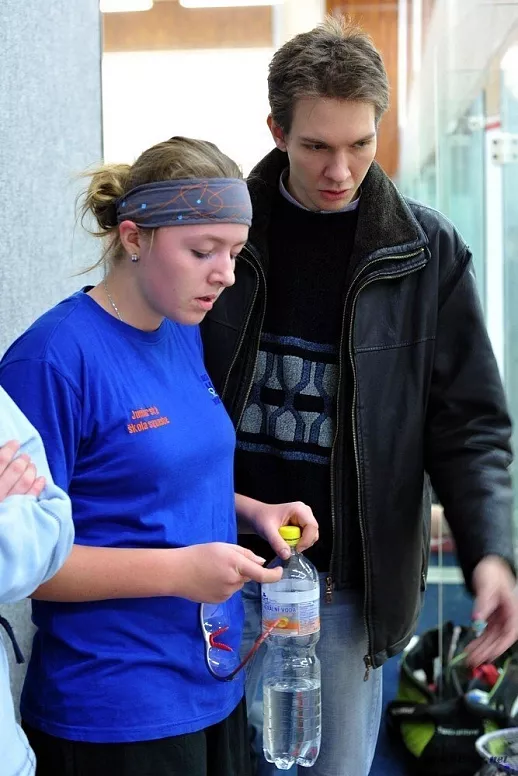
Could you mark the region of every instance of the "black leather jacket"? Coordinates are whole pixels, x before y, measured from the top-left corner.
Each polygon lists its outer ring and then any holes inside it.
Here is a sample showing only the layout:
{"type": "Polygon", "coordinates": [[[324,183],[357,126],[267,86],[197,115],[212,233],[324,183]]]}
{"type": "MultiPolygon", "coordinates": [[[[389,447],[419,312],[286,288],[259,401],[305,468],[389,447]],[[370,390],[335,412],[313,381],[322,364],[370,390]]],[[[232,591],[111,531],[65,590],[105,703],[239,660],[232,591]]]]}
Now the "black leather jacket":
{"type": "MultiPolygon", "coordinates": [[[[487,334],[473,276],[470,252],[451,223],[437,211],[402,197],[376,162],[363,182],[350,281],[345,298],[340,350],[337,425],[331,465],[334,546],[330,565],[335,585],[340,586],[344,554],[341,525],[348,481],[354,480],[363,552],[366,627],[369,645],[365,665],[376,667],[405,647],[414,632],[426,578],[429,548],[429,475],[452,529],[468,588],[475,565],[487,554],[503,555],[513,567],[512,520],[512,492],[509,473],[511,426],[497,366],[487,334]],[[350,434],[354,455],[346,454],[350,434]]],[[[222,295],[202,326],[207,369],[237,427],[251,386],[266,302],[268,262],[268,225],[271,203],[287,156],[275,150],[257,166],[248,180],[254,206],[254,219],[249,241],[236,265],[236,284],[222,295]]]]}

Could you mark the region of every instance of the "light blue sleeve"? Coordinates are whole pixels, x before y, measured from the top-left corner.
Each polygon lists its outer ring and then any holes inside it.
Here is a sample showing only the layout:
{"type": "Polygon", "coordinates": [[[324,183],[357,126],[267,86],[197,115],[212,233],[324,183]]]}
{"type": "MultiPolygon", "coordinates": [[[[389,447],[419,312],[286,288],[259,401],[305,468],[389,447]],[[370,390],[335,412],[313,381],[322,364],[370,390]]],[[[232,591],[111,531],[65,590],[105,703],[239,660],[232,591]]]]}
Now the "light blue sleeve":
{"type": "Polygon", "coordinates": [[[29,496],[11,496],[0,502],[0,603],[12,602],[26,597],[58,571],[65,561],[72,546],[74,535],[69,497],[52,481],[41,437],[35,429],[4,390],[0,387],[0,446],[13,439],[21,442],[21,452],[27,453],[36,467],[37,473],[45,477],[47,484],[39,499],[29,496]]]}

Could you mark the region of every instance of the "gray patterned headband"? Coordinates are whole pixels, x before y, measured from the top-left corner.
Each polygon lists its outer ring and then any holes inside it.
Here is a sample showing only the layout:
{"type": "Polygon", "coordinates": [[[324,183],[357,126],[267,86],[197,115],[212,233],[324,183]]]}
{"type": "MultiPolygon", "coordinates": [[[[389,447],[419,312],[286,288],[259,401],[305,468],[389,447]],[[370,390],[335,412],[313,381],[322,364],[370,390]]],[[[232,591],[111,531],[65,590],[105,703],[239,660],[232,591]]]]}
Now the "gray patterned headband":
{"type": "Polygon", "coordinates": [[[195,224],[222,223],[244,224],[250,227],[252,220],[252,206],[246,183],[240,179],[213,178],[205,179],[192,178],[151,183],[135,187],[117,201],[117,221],[132,220],[138,227],[149,228],[195,224]]]}

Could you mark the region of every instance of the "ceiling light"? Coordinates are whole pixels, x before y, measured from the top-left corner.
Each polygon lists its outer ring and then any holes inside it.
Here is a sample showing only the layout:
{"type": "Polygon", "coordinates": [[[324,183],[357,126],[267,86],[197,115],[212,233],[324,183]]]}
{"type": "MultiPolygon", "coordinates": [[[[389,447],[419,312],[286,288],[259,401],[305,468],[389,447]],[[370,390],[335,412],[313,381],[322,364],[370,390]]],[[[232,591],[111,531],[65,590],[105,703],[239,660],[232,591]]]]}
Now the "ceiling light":
{"type": "Polygon", "coordinates": [[[179,0],[180,5],[186,8],[212,8],[235,7],[268,6],[271,6],[280,4],[285,0],[179,0]]]}
{"type": "Polygon", "coordinates": [[[129,12],[146,11],[153,8],[153,0],[100,0],[100,11],[103,13],[122,13],[129,12]]]}

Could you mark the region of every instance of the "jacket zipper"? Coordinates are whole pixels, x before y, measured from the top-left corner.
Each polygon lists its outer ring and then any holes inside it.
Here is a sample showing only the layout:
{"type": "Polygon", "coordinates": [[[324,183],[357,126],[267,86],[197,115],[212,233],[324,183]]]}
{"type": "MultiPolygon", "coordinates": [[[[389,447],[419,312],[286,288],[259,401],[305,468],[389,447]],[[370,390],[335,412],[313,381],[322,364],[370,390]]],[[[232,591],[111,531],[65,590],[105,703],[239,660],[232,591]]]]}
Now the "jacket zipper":
{"type": "Polygon", "coordinates": [[[326,587],[325,592],[325,599],[326,603],[332,603],[333,583],[333,578],[331,574],[326,576],[325,583],[326,587]]]}
{"type": "MultiPolygon", "coordinates": [[[[356,468],[358,500],[358,516],[362,543],[365,593],[364,614],[364,621],[367,639],[367,653],[364,657],[365,670],[364,681],[368,680],[373,663],[371,654],[372,644],[368,613],[370,601],[370,596],[368,558],[366,548],[365,529],[361,506],[361,492],[360,471],[356,422],[356,401],[357,387],[356,374],[352,346],[352,342],[354,326],[354,315],[356,302],[361,291],[373,282],[383,279],[397,279],[410,274],[420,268],[420,266],[395,274],[389,273],[376,275],[370,278],[357,289],[352,301],[348,342],[349,356],[353,377],[352,426],[354,451],[356,468]]],[[[376,264],[395,259],[400,260],[412,258],[424,252],[424,247],[409,254],[387,256],[374,260],[367,264],[353,281],[345,299],[339,355],[339,379],[337,391],[337,404],[336,429],[331,458],[331,501],[332,535],[333,539],[331,561],[331,576],[334,563],[335,549],[335,527],[336,521],[335,510],[334,473],[335,445],[338,434],[342,370],[342,347],[344,335],[346,313],[348,300],[354,284],[363,272],[376,264]]]]}
{"type": "MultiPolygon", "coordinates": [[[[221,397],[223,399],[225,395],[232,370],[234,367],[240,352],[250,320],[255,303],[258,295],[259,279],[262,278],[264,286],[264,301],[259,328],[259,334],[256,346],[253,368],[251,372],[251,378],[246,392],[241,411],[235,424],[236,432],[240,425],[252,387],[257,363],[259,349],[260,337],[265,316],[267,291],[266,286],[266,277],[259,261],[257,259],[257,266],[242,254],[240,258],[248,263],[255,273],[258,281],[256,284],[252,300],[250,305],[248,311],[244,326],[242,328],[240,338],[230,365],[222,392],[221,397]]],[[[242,252],[248,252],[254,259],[256,257],[253,251],[246,245],[242,252]]]]}

